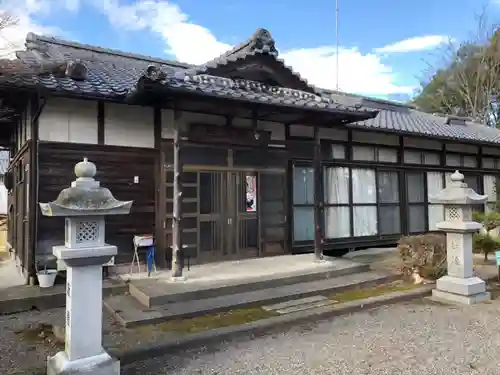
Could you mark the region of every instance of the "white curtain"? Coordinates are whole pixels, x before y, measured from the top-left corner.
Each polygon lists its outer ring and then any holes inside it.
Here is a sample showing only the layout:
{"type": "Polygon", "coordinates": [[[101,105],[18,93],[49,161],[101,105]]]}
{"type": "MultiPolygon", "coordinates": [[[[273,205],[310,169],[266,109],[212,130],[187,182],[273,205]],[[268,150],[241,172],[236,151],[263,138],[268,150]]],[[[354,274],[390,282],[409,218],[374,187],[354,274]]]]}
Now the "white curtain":
{"type": "Polygon", "coordinates": [[[326,168],[326,172],[324,175],[325,203],[330,204],[349,204],[349,168],[326,168]]]}
{"type": "MultiPolygon", "coordinates": [[[[325,204],[349,204],[349,168],[326,168],[324,174],[325,204]]],[[[325,238],[336,238],[350,237],[350,211],[348,206],[340,206],[338,207],[325,207],[324,213],[325,217],[325,238]]]]}
{"type": "MultiPolygon", "coordinates": [[[[376,189],[376,178],[375,171],[370,169],[352,169],[353,201],[354,204],[373,204],[377,202],[376,189]]],[[[377,210],[376,206],[358,206],[353,207],[354,236],[369,236],[377,234],[377,210]]]]}
{"type": "Polygon", "coordinates": [[[370,169],[352,169],[353,201],[354,204],[365,203],[376,203],[376,190],[375,175],[375,171],[370,169]]]}
{"type": "Polygon", "coordinates": [[[377,234],[377,210],[376,206],[356,206],[353,208],[354,230],[354,237],[363,236],[371,236],[377,234]]]}
{"type": "MultiPolygon", "coordinates": [[[[437,195],[443,188],[443,172],[427,172],[427,179],[428,201],[433,196],[437,195]]],[[[429,203],[428,208],[428,214],[429,230],[437,230],[436,225],[438,223],[444,221],[444,206],[439,204],[433,204],[429,203]]]]}
{"type": "Polygon", "coordinates": [[[340,206],[336,207],[325,207],[325,237],[330,239],[339,238],[350,237],[350,212],[348,206],[340,206]]]}

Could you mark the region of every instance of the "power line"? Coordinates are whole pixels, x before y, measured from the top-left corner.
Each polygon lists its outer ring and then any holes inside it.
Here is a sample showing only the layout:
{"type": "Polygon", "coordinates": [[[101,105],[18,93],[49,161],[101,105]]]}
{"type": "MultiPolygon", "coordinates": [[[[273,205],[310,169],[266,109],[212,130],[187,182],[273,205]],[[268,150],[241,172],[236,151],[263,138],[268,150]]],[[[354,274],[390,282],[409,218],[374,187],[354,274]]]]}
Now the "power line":
{"type": "Polygon", "coordinates": [[[335,19],[335,25],[336,31],[335,29],[336,35],[336,90],[339,91],[339,0],[336,0],[335,19]]]}

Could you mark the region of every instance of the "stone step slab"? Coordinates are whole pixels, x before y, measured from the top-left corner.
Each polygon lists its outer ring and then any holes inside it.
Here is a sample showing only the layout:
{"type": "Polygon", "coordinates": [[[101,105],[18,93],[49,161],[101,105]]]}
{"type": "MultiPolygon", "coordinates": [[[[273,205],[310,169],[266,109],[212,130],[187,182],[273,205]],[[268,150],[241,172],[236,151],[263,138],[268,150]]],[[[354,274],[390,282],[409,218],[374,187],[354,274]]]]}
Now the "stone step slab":
{"type": "Polygon", "coordinates": [[[292,313],[321,307],[329,305],[335,302],[333,301],[325,298],[325,300],[302,304],[276,310],[276,312],[280,314],[280,315],[292,313]]]}
{"type": "MultiPolygon", "coordinates": [[[[317,303],[321,303],[317,296],[325,296],[332,293],[337,293],[359,287],[369,287],[394,281],[396,276],[378,272],[366,272],[339,277],[295,284],[234,294],[222,295],[213,298],[195,299],[187,301],[174,302],[147,308],[130,295],[113,296],[104,300],[104,305],[124,327],[130,327],[145,324],[152,324],[180,318],[188,318],[225,311],[236,308],[252,307],[282,303],[293,300],[315,297],[317,303]]],[[[289,310],[293,307],[289,305],[289,310]]]]}
{"type": "Polygon", "coordinates": [[[291,300],[280,303],[270,305],[266,305],[262,307],[265,311],[275,311],[292,307],[299,305],[301,305],[313,303],[326,300],[328,298],[322,295],[316,295],[310,297],[291,300]]]}

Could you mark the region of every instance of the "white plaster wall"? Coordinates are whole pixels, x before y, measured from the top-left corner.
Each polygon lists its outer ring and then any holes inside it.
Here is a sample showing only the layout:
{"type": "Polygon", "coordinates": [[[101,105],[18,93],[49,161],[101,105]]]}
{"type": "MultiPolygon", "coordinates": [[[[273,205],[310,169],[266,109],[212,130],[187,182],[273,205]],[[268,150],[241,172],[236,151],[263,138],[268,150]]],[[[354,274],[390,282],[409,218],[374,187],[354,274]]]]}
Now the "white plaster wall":
{"type": "Polygon", "coordinates": [[[72,99],[64,99],[54,98],[48,100],[39,117],[39,139],[43,141],[52,141],[97,144],[97,102],[72,99]]]}
{"type": "Polygon", "coordinates": [[[153,107],[148,107],[132,106],[124,104],[106,103],[104,107],[104,136],[106,145],[153,148],[154,146],[154,138],[153,107]]]}

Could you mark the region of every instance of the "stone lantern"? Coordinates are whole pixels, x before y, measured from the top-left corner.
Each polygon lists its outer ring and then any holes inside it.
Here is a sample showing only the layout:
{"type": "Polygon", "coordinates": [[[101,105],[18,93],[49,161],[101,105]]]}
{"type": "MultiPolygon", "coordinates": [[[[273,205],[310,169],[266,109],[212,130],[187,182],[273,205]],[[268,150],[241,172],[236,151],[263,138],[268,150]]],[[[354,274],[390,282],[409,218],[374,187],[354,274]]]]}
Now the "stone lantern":
{"type": "Polygon", "coordinates": [[[464,175],[456,170],[451,176],[451,184],[435,196],[430,198],[430,202],[444,205],[445,213],[445,221],[437,224],[437,228],[446,233],[447,264],[447,275],[437,280],[436,287],[433,291],[433,297],[444,300],[467,304],[472,304],[491,299],[490,293],[486,291],[485,281],[473,275],[473,259],[472,238],[474,233],[479,231],[483,226],[479,223],[472,221],[472,209],[474,205],[481,205],[487,200],[487,196],[478,194],[464,183],[464,175]]]}
{"type": "Polygon", "coordinates": [[[59,261],[65,263],[67,270],[66,293],[65,351],[48,358],[47,375],[66,374],[120,375],[120,363],[105,352],[102,346],[102,268],[117,252],[117,247],[105,243],[105,215],[129,214],[133,201],[122,202],[115,199],[109,190],[100,186],[99,182],[94,180],[96,166],[85,158],[82,162],[77,163],[74,169],[77,179],[71,183],[71,187],[62,190],[55,201],[48,203],[40,203],[41,213],[46,216],[65,216],[65,242],[63,246],[53,246],[53,253],[59,261]]]}

